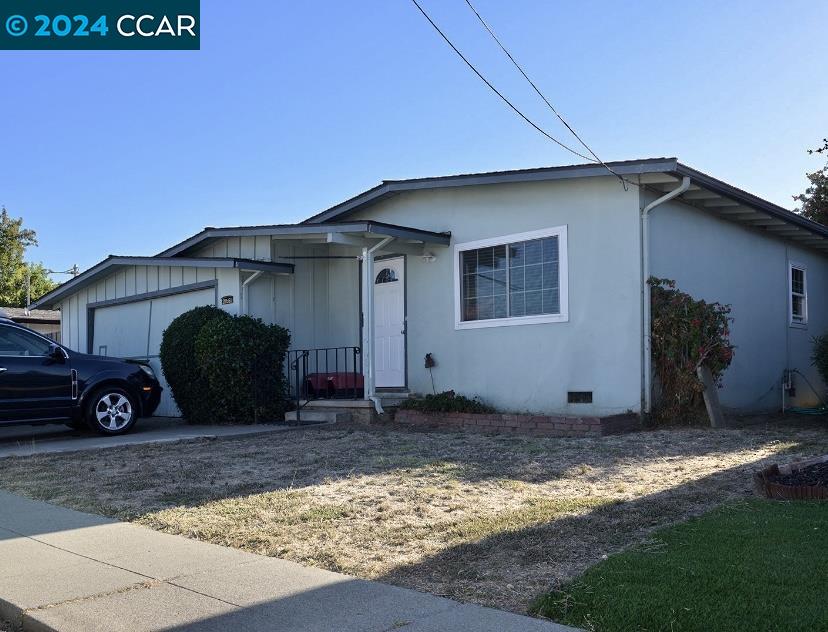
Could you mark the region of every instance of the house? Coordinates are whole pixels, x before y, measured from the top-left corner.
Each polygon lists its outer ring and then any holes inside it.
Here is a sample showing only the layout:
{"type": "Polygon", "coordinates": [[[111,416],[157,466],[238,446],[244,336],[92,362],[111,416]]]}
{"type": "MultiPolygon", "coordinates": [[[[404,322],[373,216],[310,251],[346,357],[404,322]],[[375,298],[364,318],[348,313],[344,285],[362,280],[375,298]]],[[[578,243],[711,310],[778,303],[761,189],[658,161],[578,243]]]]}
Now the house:
{"type": "MultiPolygon", "coordinates": [[[[178,313],[204,303],[283,325],[292,332],[292,370],[302,370],[302,386],[322,397],[350,387],[362,403],[380,408],[387,392],[447,390],[478,396],[502,409],[577,415],[609,415],[650,410],[652,390],[647,277],[668,277],[696,298],[732,304],[734,360],[725,377],[719,400],[729,409],[746,412],[779,409],[783,400],[783,376],[796,369],[788,401],[800,405],[816,404],[824,388],[810,362],[811,338],[828,327],[828,305],[820,289],[828,286],[828,228],[666,157],[609,163],[621,180],[595,164],[484,173],[385,182],[295,225],[210,227],[152,257],[111,256],[37,301],[36,307],[61,309],[63,342],[74,349],[106,355],[145,357],[156,363],[162,331],[178,313]],[[344,379],[351,372],[359,373],[359,381],[344,379]],[[427,353],[435,366],[424,366],[427,353]]],[[[175,412],[174,402],[168,400],[159,414],[175,412]]]]}
{"type": "Polygon", "coordinates": [[[30,309],[14,307],[0,307],[0,312],[4,312],[8,318],[27,327],[59,342],[61,329],[60,322],[60,311],[56,310],[30,309]]]}

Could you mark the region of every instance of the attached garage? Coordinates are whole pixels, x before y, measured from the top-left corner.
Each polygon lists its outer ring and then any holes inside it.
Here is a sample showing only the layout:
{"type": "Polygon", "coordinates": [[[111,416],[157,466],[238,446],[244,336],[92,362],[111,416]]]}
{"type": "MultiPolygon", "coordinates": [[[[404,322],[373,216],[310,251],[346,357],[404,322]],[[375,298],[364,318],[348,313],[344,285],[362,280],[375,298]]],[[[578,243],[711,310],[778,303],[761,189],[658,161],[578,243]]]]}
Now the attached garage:
{"type": "Polygon", "coordinates": [[[156,412],[158,416],[179,416],[178,409],[163,378],[159,357],[160,346],[163,333],[172,320],[182,313],[195,307],[216,304],[216,288],[194,289],[146,299],[132,300],[126,298],[109,305],[89,306],[92,333],[92,350],[96,355],[148,359],[164,388],[161,402],[156,412]]]}
{"type": "Polygon", "coordinates": [[[208,257],[110,257],[76,279],[63,285],[52,293],[49,304],[60,307],[62,318],[62,342],[71,349],[97,355],[148,360],[165,390],[155,415],[160,416],[176,416],[180,414],[163,377],[159,356],[162,335],[170,323],[180,314],[198,306],[214,305],[232,314],[251,313],[245,300],[254,300],[249,289],[265,275],[288,275],[293,273],[293,264],[247,259],[208,257]]]}

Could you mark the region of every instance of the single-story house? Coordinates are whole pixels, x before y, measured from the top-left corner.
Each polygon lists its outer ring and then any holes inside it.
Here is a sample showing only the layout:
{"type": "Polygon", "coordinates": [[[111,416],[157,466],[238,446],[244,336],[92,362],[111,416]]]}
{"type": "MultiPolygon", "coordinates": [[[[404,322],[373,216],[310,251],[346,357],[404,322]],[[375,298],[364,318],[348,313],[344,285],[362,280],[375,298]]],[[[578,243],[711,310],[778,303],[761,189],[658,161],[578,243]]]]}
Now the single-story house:
{"type": "MultiPolygon", "coordinates": [[[[290,329],[295,358],[304,358],[318,397],[344,369],[325,349],[341,348],[348,365],[360,373],[358,397],[379,407],[387,391],[425,393],[450,389],[483,399],[504,410],[574,415],[609,415],[650,410],[652,394],[647,277],[668,277],[696,298],[732,304],[734,358],[719,396],[724,408],[747,412],[781,408],[784,377],[794,370],[791,404],[816,405],[825,388],[810,362],[812,337],[828,329],[828,303],[819,288],[828,287],[828,228],[682,164],[673,157],[608,163],[627,184],[601,166],[592,164],[388,181],[293,225],[209,227],[152,257],[111,256],[38,300],[36,307],[61,309],[63,342],[73,349],[105,355],[147,357],[156,362],[162,331],[176,315],[196,305],[213,304],[234,314],[249,314],[290,329]]],[[[158,414],[175,412],[174,402],[168,400],[158,414]]]]}
{"type": "Polygon", "coordinates": [[[60,320],[61,312],[56,309],[52,310],[40,309],[31,309],[16,307],[0,307],[0,312],[4,312],[8,318],[17,323],[19,323],[60,343],[60,335],[61,331],[60,320]]]}

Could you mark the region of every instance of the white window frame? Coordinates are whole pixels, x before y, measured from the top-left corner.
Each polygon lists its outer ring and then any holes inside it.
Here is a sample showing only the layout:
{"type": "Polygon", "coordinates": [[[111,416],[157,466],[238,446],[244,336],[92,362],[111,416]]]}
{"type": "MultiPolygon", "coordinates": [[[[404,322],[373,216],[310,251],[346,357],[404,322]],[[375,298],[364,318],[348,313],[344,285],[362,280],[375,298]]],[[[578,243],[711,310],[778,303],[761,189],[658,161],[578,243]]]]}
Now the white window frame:
{"type": "Polygon", "coordinates": [[[535,324],[568,322],[568,265],[567,226],[563,225],[529,232],[518,233],[480,240],[455,244],[453,253],[454,259],[454,288],[455,330],[535,324]],[[559,269],[559,314],[543,314],[469,321],[462,321],[462,284],[460,262],[461,254],[465,251],[545,238],[558,237],[559,269]]]}
{"type": "Polygon", "coordinates": [[[793,261],[788,261],[788,307],[789,325],[792,327],[806,328],[808,323],[808,284],[807,267],[803,264],[793,261]],[[793,307],[793,294],[792,273],[794,269],[802,271],[803,277],[803,293],[801,294],[803,303],[803,311],[802,320],[794,320],[793,307]]]}

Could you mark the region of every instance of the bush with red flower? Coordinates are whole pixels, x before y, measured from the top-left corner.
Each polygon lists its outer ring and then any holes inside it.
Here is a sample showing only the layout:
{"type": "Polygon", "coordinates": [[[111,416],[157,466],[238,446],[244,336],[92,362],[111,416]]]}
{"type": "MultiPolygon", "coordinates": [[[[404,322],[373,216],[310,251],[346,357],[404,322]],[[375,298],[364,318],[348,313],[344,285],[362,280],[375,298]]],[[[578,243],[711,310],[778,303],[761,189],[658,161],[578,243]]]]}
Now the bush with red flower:
{"type": "Polygon", "coordinates": [[[732,361],[735,347],[729,341],[730,306],[719,303],[696,300],[688,294],[677,290],[675,281],[651,277],[648,282],[651,288],[652,337],[651,342],[653,364],[660,390],[660,394],[654,414],[655,421],[663,423],[690,423],[701,420],[704,388],[697,376],[697,369],[704,364],[709,368],[717,385],[721,386],[721,377],[732,361]]]}

